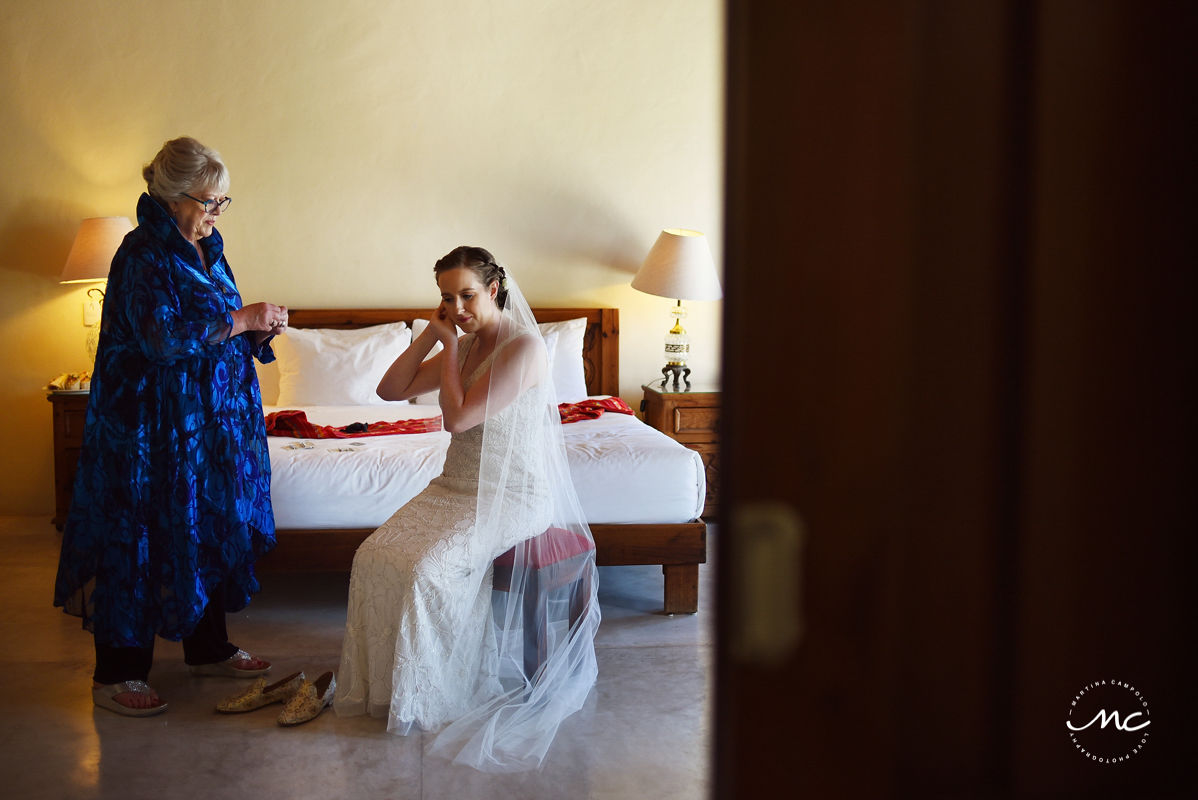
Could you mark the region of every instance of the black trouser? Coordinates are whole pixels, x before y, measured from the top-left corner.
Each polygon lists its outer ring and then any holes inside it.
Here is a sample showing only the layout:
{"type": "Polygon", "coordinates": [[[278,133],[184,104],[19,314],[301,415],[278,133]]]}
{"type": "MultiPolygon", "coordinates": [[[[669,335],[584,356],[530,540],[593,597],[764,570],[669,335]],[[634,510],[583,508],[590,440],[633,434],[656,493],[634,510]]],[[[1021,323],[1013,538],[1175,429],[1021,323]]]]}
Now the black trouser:
{"type": "MultiPolygon", "coordinates": [[[[225,660],[235,654],[238,648],[228,641],[223,602],[218,596],[210,599],[203,615],[190,635],[182,639],[185,662],[189,665],[214,663],[225,660]]],[[[152,641],[148,647],[114,647],[100,644],[95,642],[96,664],[93,680],[101,684],[110,684],[134,680],[146,681],[152,664],[154,645],[152,641]]]]}

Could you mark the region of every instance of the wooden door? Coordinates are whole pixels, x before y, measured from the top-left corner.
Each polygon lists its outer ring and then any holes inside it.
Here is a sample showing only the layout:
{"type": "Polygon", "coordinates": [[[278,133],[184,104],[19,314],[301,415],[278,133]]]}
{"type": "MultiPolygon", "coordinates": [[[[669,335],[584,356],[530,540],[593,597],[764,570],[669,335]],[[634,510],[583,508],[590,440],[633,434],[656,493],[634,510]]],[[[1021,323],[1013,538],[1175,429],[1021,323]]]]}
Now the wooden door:
{"type": "Polygon", "coordinates": [[[1156,796],[1185,787],[1194,743],[1193,598],[1187,589],[1198,525],[1193,485],[1198,444],[1195,341],[1195,97],[1187,55],[1195,38],[1195,5],[1128,2],[799,2],[739,0],[728,4],[727,201],[715,785],[718,797],[1156,796]],[[1152,742],[1123,764],[1097,765],[1076,751],[1064,723],[1075,693],[1096,680],[1130,681],[1152,702],[1152,742]],[[762,553],[787,537],[754,532],[781,506],[802,520],[802,545],[782,560],[762,553]],[[796,647],[755,651],[763,626],[802,625],[796,647]],[[771,596],[788,607],[747,620],[771,596]]]}

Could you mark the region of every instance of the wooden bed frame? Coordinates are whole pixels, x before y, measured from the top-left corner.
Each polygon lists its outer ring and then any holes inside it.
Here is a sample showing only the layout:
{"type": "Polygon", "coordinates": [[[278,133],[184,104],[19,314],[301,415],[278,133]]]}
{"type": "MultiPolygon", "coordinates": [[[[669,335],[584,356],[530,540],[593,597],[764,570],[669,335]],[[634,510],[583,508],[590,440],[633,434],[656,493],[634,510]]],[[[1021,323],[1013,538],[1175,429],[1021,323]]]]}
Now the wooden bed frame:
{"type": "MultiPolygon", "coordinates": [[[[701,520],[674,524],[597,524],[590,526],[596,543],[597,563],[602,566],[635,565],[662,565],[664,577],[664,613],[692,613],[698,610],[698,566],[706,561],[706,526],[701,520]]],[[[292,571],[348,571],[356,548],[374,529],[278,529],[279,546],[259,563],[263,570],[292,571]]],[[[584,341],[584,368],[589,395],[619,395],[619,340],[618,308],[541,308],[533,310],[538,322],[554,322],[585,317],[588,321],[584,341]]],[[[391,322],[427,319],[431,309],[293,309],[288,312],[290,327],[350,329],[391,322]]]]}

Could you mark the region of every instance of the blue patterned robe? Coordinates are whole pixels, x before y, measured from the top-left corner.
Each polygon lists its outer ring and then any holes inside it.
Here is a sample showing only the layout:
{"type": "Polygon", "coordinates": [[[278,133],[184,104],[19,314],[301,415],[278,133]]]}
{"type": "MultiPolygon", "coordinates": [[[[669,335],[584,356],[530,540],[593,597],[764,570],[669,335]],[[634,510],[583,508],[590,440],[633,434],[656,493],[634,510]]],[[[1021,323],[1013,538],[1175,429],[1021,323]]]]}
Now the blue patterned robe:
{"type": "Polygon", "coordinates": [[[243,305],[217,232],[200,241],[212,273],[204,269],[192,244],[183,237],[163,207],[145,193],[137,204],[139,226],[125,237],[110,270],[81,453],[59,561],[54,604],[82,618],[100,644],[145,648],[158,635],[174,641],[191,634],[211,597],[222,596],[227,611],[243,609],[258,589],[253,562],[276,544],[270,493],[270,470],[260,392],[252,360],[274,361],[269,342],[255,349],[247,334],[225,339],[233,310],[243,305]]]}

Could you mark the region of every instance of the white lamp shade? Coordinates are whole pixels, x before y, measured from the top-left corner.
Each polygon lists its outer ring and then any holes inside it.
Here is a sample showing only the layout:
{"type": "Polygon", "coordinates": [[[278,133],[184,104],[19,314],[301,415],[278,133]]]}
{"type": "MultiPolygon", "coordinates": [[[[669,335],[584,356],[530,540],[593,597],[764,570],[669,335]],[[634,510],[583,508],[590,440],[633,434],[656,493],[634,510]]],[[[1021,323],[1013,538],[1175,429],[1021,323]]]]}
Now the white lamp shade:
{"type": "Polygon", "coordinates": [[[59,279],[59,283],[72,283],[102,281],[107,278],[111,262],[125,235],[134,229],[128,217],[102,217],[83,219],[59,279]]]}
{"type": "Polygon", "coordinates": [[[722,298],[722,290],[715,269],[708,243],[704,235],[697,231],[671,228],[662,231],[631,283],[632,287],[648,294],[680,300],[716,300],[722,298]]]}

